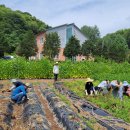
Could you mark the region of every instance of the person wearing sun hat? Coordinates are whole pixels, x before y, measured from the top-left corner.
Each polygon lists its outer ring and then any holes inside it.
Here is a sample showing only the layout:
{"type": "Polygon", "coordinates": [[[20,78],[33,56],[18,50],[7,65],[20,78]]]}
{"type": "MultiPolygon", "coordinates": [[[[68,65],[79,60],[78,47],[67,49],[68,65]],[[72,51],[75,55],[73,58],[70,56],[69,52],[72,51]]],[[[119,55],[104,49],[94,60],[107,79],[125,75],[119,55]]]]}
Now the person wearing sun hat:
{"type": "Polygon", "coordinates": [[[85,87],[85,91],[86,95],[91,95],[96,92],[95,91],[92,81],[93,83],[94,80],[90,78],[89,78],[87,78],[86,81],[85,87]]]}
{"type": "Polygon", "coordinates": [[[11,100],[16,103],[19,104],[23,103],[23,102],[27,101],[28,97],[27,99],[27,90],[29,86],[30,88],[30,84],[28,83],[24,83],[26,84],[23,84],[13,89],[11,95],[11,100]]]}
{"type": "Polygon", "coordinates": [[[129,87],[129,83],[127,81],[123,81],[123,90],[124,94],[129,95],[130,94],[129,90],[130,92],[129,87]]]}
{"type": "Polygon", "coordinates": [[[10,81],[12,84],[12,86],[8,89],[2,91],[3,93],[6,92],[10,92],[17,87],[21,85],[24,85],[24,83],[16,79],[11,79],[10,81]]]}
{"type": "Polygon", "coordinates": [[[24,83],[16,79],[11,79],[11,83],[13,84],[10,89],[11,92],[14,88],[15,88],[19,86],[24,84],[24,83]]]}
{"type": "Polygon", "coordinates": [[[55,62],[53,69],[54,79],[54,81],[57,81],[59,72],[59,69],[58,62],[55,62]]]}

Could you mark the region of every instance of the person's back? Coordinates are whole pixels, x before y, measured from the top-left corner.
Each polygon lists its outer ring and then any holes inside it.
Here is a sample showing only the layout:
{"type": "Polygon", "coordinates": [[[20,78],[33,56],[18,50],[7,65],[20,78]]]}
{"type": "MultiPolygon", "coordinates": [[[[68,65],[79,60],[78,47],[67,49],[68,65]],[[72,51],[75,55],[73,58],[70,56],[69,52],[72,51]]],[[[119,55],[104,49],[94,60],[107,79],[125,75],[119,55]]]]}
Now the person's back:
{"type": "Polygon", "coordinates": [[[59,72],[59,69],[58,62],[56,62],[53,68],[54,80],[55,81],[57,81],[59,72]]]}
{"type": "Polygon", "coordinates": [[[20,103],[21,103],[23,97],[26,97],[27,100],[27,98],[26,89],[24,85],[21,85],[17,87],[12,90],[11,97],[12,101],[14,101],[19,104],[20,103]]]}
{"type": "Polygon", "coordinates": [[[55,74],[59,74],[59,66],[58,65],[54,65],[53,70],[54,75],[55,74]]]}
{"type": "Polygon", "coordinates": [[[93,79],[87,78],[87,80],[85,86],[85,91],[86,95],[91,95],[95,92],[94,87],[92,81],[93,83],[93,79]]]}
{"type": "Polygon", "coordinates": [[[96,91],[99,92],[100,95],[101,91],[103,95],[108,93],[109,81],[110,80],[105,80],[101,82],[100,82],[98,86],[96,87],[95,88],[96,91]]]}
{"type": "Polygon", "coordinates": [[[115,80],[111,81],[110,85],[112,88],[112,93],[114,97],[117,97],[121,99],[122,100],[123,93],[123,89],[122,82],[121,82],[118,80],[115,80]]]}
{"type": "Polygon", "coordinates": [[[107,80],[105,80],[101,82],[98,86],[98,87],[103,88],[107,88],[109,83],[109,81],[107,80]]]}
{"type": "Polygon", "coordinates": [[[24,83],[15,79],[12,79],[11,81],[13,85],[11,86],[9,90],[11,91],[17,87],[21,85],[24,85],[24,83]]]}
{"type": "Polygon", "coordinates": [[[25,83],[18,81],[13,84],[17,87],[21,85],[25,85],[23,84],[25,83]]]}
{"type": "Polygon", "coordinates": [[[25,85],[21,85],[16,88],[12,90],[11,96],[15,96],[17,94],[21,92],[23,92],[24,95],[26,95],[26,90],[24,86],[25,85]]]}

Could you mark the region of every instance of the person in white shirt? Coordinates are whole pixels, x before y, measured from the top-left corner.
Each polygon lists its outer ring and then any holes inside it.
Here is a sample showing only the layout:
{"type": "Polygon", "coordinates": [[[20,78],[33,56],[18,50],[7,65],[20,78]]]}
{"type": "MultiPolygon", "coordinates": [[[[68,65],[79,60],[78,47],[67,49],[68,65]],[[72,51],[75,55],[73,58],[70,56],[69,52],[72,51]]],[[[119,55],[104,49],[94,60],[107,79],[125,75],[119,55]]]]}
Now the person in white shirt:
{"type": "Polygon", "coordinates": [[[59,72],[59,69],[58,62],[56,62],[53,68],[54,80],[55,81],[57,81],[59,72]]]}
{"type": "Polygon", "coordinates": [[[107,88],[109,83],[109,81],[107,80],[103,81],[98,85],[98,87],[103,88],[107,88]]]}
{"type": "MultiPolygon", "coordinates": [[[[103,81],[96,87],[95,88],[96,91],[100,93],[101,92],[106,91],[108,87],[109,85],[109,80],[105,80],[103,81]]],[[[108,92],[104,92],[106,93],[108,92]]]]}

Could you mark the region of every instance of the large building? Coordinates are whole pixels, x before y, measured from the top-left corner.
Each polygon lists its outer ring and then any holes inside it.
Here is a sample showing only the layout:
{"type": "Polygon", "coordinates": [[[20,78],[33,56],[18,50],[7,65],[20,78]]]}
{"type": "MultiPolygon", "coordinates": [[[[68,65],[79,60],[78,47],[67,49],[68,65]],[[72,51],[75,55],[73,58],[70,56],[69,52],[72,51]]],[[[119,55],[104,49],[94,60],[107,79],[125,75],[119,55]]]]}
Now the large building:
{"type": "MultiPolygon", "coordinates": [[[[47,30],[45,31],[47,32],[41,33],[39,35],[38,34],[36,39],[37,43],[38,49],[37,57],[40,59],[41,58],[43,54],[42,54],[44,47],[45,35],[49,33],[56,32],[58,35],[60,39],[61,48],[60,49],[59,55],[57,56],[57,60],[64,61],[65,59],[65,55],[64,57],[63,52],[67,42],[68,42],[69,38],[71,38],[71,36],[75,36],[80,42],[81,45],[86,39],[87,41],[87,38],[83,35],[78,27],[73,23],[71,24],[66,24],[52,28],[51,28],[47,30]]],[[[78,56],[78,57],[75,59],[80,60],[83,58],[78,56]]]]}

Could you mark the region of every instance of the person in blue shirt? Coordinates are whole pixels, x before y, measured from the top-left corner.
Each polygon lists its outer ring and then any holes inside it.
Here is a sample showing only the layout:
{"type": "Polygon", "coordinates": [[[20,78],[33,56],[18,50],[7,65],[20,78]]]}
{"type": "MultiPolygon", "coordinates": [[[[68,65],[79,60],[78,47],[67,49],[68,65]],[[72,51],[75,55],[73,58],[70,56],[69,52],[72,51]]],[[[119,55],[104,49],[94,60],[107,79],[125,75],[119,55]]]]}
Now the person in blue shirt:
{"type": "Polygon", "coordinates": [[[21,85],[26,85],[24,83],[20,81],[15,79],[11,79],[12,86],[8,89],[2,91],[3,93],[6,92],[10,92],[14,89],[21,85]]]}
{"type": "Polygon", "coordinates": [[[25,85],[21,85],[13,89],[11,95],[11,100],[18,104],[22,103],[24,97],[24,100],[28,99],[27,98],[27,89],[29,86],[29,85],[27,82],[25,85]]]}
{"type": "Polygon", "coordinates": [[[15,79],[11,79],[11,83],[13,84],[11,88],[9,90],[11,91],[15,88],[21,85],[24,85],[24,83],[15,79]]]}

